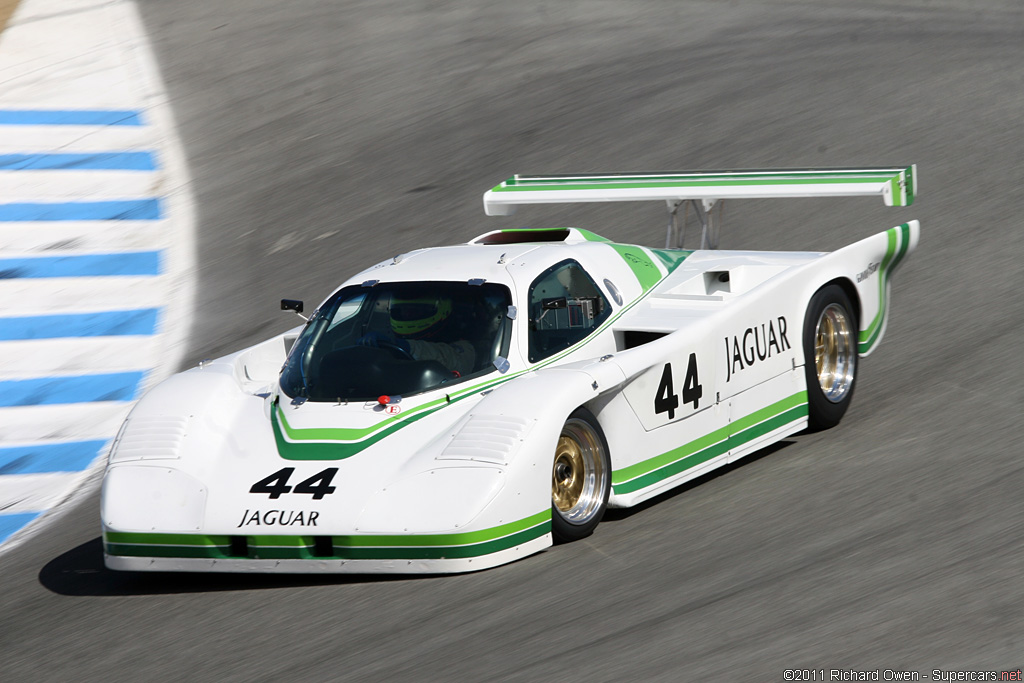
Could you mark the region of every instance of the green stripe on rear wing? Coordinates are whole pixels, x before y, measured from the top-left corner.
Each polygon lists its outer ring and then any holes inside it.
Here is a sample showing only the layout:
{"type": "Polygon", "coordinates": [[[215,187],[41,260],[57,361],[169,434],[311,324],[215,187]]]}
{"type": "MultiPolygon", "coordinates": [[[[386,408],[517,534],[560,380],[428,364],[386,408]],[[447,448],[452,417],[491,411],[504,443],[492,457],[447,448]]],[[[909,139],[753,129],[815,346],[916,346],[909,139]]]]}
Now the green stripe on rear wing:
{"type": "Polygon", "coordinates": [[[766,169],[719,171],[670,172],[600,175],[515,176],[483,194],[486,215],[511,215],[519,205],[557,203],[664,200],[669,202],[747,198],[841,197],[881,195],[887,206],[907,206],[912,204],[916,191],[916,166],[901,167],[834,169],[766,169]]]}

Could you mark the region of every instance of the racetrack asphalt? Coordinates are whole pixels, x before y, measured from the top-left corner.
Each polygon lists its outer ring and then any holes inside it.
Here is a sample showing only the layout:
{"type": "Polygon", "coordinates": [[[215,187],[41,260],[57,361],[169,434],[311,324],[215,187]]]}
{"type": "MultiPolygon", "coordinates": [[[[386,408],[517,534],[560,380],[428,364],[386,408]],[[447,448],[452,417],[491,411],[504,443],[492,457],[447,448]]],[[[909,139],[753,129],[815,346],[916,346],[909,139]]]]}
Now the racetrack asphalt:
{"type": "Polygon", "coordinates": [[[396,2],[145,0],[140,4],[170,95],[196,190],[200,276],[190,361],[233,351],[295,324],[276,304],[281,297],[318,301],[349,273],[410,248],[463,241],[498,227],[572,224],[623,241],[661,246],[664,207],[637,205],[531,208],[509,218],[485,218],[480,195],[511,174],[718,168],[919,164],[920,196],[911,208],[887,208],[877,199],[738,201],[726,205],[722,248],[832,250],[915,217],[923,222],[920,246],[895,275],[889,328],[878,350],[861,364],[854,405],[837,429],[798,437],[637,509],[612,512],[591,538],[471,576],[420,578],[144,575],[112,573],[102,568],[97,494],[0,560],[0,681],[559,680],[782,681],[787,669],[1002,671],[1024,664],[1024,506],[1022,338],[1024,327],[1021,160],[1024,144],[1016,126],[1024,105],[1024,7],[996,0],[661,2],[396,2]]]}

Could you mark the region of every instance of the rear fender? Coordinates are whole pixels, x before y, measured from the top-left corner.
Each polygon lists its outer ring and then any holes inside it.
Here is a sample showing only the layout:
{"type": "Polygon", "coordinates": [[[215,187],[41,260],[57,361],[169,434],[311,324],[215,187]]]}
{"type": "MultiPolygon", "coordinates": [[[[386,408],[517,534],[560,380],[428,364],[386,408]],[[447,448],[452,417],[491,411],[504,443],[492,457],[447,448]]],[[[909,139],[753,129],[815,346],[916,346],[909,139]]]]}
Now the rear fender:
{"type": "MultiPolygon", "coordinates": [[[[919,221],[914,220],[850,245],[827,255],[805,267],[818,272],[818,277],[806,278],[807,283],[821,283],[830,280],[843,280],[844,288],[855,291],[859,306],[859,327],[858,348],[860,356],[867,356],[876,348],[886,329],[890,306],[891,276],[909,253],[915,249],[919,240],[920,226],[919,221]]],[[[809,285],[804,300],[809,300],[817,288],[809,285]]]]}

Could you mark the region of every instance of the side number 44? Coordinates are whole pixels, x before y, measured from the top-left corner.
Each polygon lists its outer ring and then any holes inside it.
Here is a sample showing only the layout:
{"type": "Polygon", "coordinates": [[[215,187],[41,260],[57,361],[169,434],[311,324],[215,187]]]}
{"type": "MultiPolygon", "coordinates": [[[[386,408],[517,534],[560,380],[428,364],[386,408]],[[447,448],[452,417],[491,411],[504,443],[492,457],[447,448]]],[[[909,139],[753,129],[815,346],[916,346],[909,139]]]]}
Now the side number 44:
{"type": "MultiPolygon", "coordinates": [[[[654,402],[654,414],[668,413],[668,420],[674,419],[676,410],[679,406],[680,398],[675,392],[673,384],[672,364],[666,362],[654,402]]],[[[690,353],[682,393],[682,400],[684,404],[692,402],[694,410],[698,409],[700,399],[703,395],[703,388],[699,381],[696,354],[690,353]]]]}

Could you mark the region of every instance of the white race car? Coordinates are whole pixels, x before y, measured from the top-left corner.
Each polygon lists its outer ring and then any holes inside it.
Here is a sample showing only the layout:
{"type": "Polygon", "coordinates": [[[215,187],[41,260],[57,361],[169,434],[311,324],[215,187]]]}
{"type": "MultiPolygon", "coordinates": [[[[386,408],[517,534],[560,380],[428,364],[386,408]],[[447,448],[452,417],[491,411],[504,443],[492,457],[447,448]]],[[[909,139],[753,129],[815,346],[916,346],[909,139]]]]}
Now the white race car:
{"type": "MultiPolygon", "coordinates": [[[[592,533],[608,506],[626,508],[804,429],[824,429],[839,423],[855,391],[858,359],[874,351],[886,328],[891,275],[918,241],[919,223],[911,221],[831,253],[682,250],[677,209],[691,205],[703,227],[702,246],[715,246],[711,207],[726,198],[881,195],[887,205],[909,206],[915,195],[915,168],[770,170],[587,176],[514,177],[483,195],[487,214],[508,214],[521,204],[653,200],[667,202],[670,218],[666,249],[615,243],[579,228],[497,230],[462,245],[417,250],[377,264],[342,283],[299,328],[174,376],[153,389],[135,406],[112,445],[103,484],[101,513],[106,566],[117,570],[275,572],[465,572],[498,565],[592,533]]],[[[302,313],[302,302],[283,300],[282,307],[302,313]]]]}

